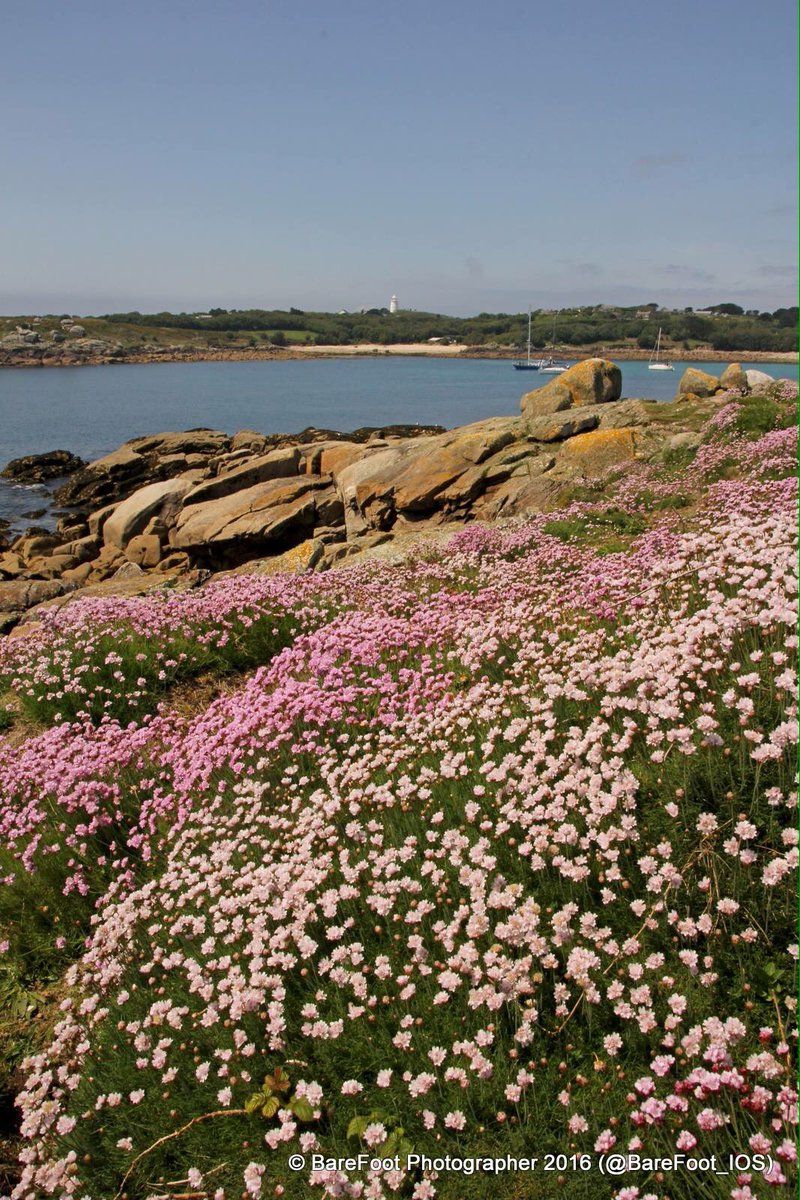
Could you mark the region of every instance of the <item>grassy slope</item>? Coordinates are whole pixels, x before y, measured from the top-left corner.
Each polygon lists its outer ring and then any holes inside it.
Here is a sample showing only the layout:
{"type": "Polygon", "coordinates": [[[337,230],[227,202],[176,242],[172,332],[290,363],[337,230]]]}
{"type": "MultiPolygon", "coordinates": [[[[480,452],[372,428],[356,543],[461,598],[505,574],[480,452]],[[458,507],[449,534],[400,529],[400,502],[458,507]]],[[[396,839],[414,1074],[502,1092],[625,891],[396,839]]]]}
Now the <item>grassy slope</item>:
{"type": "MultiPolygon", "coordinates": [[[[343,679],[342,687],[362,686],[366,689],[346,720],[334,715],[324,729],[323,744],[331,747],[339,738],[352,739],[371,770],[369,787],[375,794],[372,816],[380,821],[380,852],[388,855],[408,844],[419,854],[430,841],[431,819],[437,811],[436,826],[464,830],[464,813],[484,786],[488,770],[499,770],[515,756],[515,738],[499,734],[518,721],[530,740],[537,726],[530,726],[532,700],[545,694],[527,670],[520,670],[520,652],[529,653],[531,642],[494,644],[495,629],[487,646],[471,660],[458,640],[429,646],[406,657],[388,646],[382,663],[369,662],[343,679]],[[437,669],[424,668],[423,675],[433,684],[447,676],[449,695],[465,697],[463,742],[439,745],[425,737],[417,748],[406,734],[395,741],[371,727],[382,702],[383,684],[377,694],[369,690],[384,677],[403,687],[402,671],[419,671],[427,652],[437,669]],[[399,772],[415,783],[411,794],[419,795],[427,778],[431,795],[422,803],[379,800],[380,790],[394,787],[399,772]],[[481,708],[479,680],[500,688],[501,709],[481,708]],[[464,757],[448,781],[439,774],[443,754],[461,749],[464,757]]],[[[770,787],[786,788],[783,778],[770,763],[754,771],[734,719],[718,711],[719,727],[726,745],[735,749],[733,761],[708,749],[689,759],[674,755],[659,765],[653,762],[645,742],[635,736],[623,755],[625,770],[633,773],[640,793],[639,833],[648,847],[669,840],[676,861],[693,879],[711,875],[713,895],[738,895],[752,920],[766,925],[772,950],[755,967],[728,928],[715,951],[715,970],[723,977],[720,987],[703,986],[675,961],[673,987],[686,995],[697,1020],[712,1015],[726,993],[735,1013],[751,1009],[755,1026],[773,1025],[774,1006],[789,985],[780,951],[786,913],[777,901],[773,911],[760,909],[761,899],[746,881],[746,872],[698,839],[693,829],[699,813],[710,808],[732,825],[742,808],[758,828],[762,841],[775,838],[775,813],[764,799],[770,787]],[[664,798],[680,795],[683,810],[680,828],[665,813],[664,798]]],[[[529,1154],[532,1146],[562,1149],[568,1144],[564,1134],[554,1134],[563,1123],[564,1107],[557,1098],[566,1086],[570,1096],[567,1112],[574,1111],[576,1095],[582,1097],[578,1112],[594,1112],[599,1123],[591,1125],[595,1136],[606,1121],[624,1120],[629,1082],[646,1072],[653,1050],[646,1037],[628,1030],[621,1058],[612,1062],[602,1050],[602,1036],[619,1025],[593,1013],[591,1004],[561,1013],[555,995],[541,1001],[536,1053],[537,1084],[521,1103],[507,1103],[503,1090],[513,1080],[513,1034],[520,1018],[504,1008],[494,1022],[491,1056],[497,1067],[494,1077],[464,1093],[458,1084],[437,1085],[437,1099],[430,1104],[443,1112],[466,1108],[469,1128],[461,1138],[445,1134],[442,1144],[424,1135],[403,1088],[387,1091],[380,1118],[390,1138],[402,1125],[417,1148],[478,1153],[529,1154]]],[[[90,634],[67,630],[54,636],[54,651],[46,657],[54,679],[72,679],[94,664],[90,681],[59,697],[37,666],[37,681],[20,667],[5,676],[17,697],[14,710],[58,731],[60,721],[88,713],[96,722],[102,714],[102,696],[112,699],[111,715],[127,720],[151,710],[194,675],[240,677],[245,689],[252,684],[252,668],[269,662],[284,646],[291,647],[302,632],[326,628],[349,610],[369,612],[376,599],[368,584],[362,600],[346,586],[338,592],[336,582],[322,581],[314,612],[302,601],[299,615],[277,625],[274,606],[242,624],[238,605],[221,624],[227,635],[220,646],[219,621],[184,626],[173,641],[161,639],[154,654],[152,637],[133,637],[117,662],[108,665],[109,644],[94,623],[90,634]],[[175,660],[180,666],[165,668],[166,662],[175,660]]],[[[571,509],[542,521],[540,534],[551,535],[578,564],[594,552],[625,574],[624,557],[630,553],[630,570],[634,570],[636,548],[647,531],[661,526],[673,538],[685,529],[701,528],[705,492],[710,479],[748,474],[727,449],[785,424],[790,417],[788,407],[769,401],[751,400],[745,403],[730,425],[707,435],[708,445],[718,451],[705,476],[692,473],[691,454],[667,464],[657,477],[631,487],[625,476],[609,480],[604,486],[573,494],[571,509]]],[[[15,888],[3,898],[4,919],[14,922],[12,954],[5,957],[2,980],[8,1015],[1,1028],[11,1078],[5,1087],[17,1087],[19,1055],[46,1043],[55,1021],[55,1003],[64,997],[63,970],[89,929],[94,901],[113,880],[114,871],[96,869],[98,855],[109,842],[102,830],[99,842],[83,856],[94,873],[86,902],[73,892],[66,901],[58,899],[65,872],[70,869],[64,855],[52,855],[40,862],[37,875],[18,875],[15,888]],[[67,934],[66,947],[54,946],[55,920],[67,934]]],[[[212,801],[214,840],[209,845],[205,822],[189,823],[180,855],[173,863],[176,895],[200,869],[213,872],[214,841],[234,871],[251,878],[260,861],[269,862],[279,878],[299,831],[291,826],[320,803],[318,790],[344,786],[339,768],[322,747],[319,760],[307,751],[299,753],[292,738],[306,737],[309,725],[297,725],[290,739],[275,746],[267,769],[248,777],[275,793],[265,808],[246,792],[235,802],[222,792],[212,801]],[[274,812],[287,814],[274,824],[274,812]]],[[[376,1107],[382,1095],[374,1087],[376,1069],[392,1061],[402,1072],[402,1058],[390,1040],[397,1027],[391,1016],[400,1000],[387,983],[375,1026],[355,1025],[346,1043],[317,1041],[301,1031],[300,1010],[327,986],[316,958],[310,978],[290,972],[290,1038],[288,1051],[271,1051],[256,1013],[242,1024],[256,1047],[256,1062],[270,1068],[285,1066],[293,1089],[299,1076],[312,1076],[326,1082],[326,1100],[319,1119],[308,1123],[331,1154],[358,1147],[358,1131],[347,1141],[349,1119],[367,1114],[363,1100],[337,1097],[342,1078],[360,1078],[373,1083],[368,1090],[376,1107]],[[287,1061],[295,1057],[305,1060],[301,1067],[287,1061]]],[[[195,1019],[184,1033],[190,1070],[182,1067],[175,1085],[165,1085],[157,1101],[152,1093],[133,1118],[108,1109],[73,1134],[70,1142],[83,1162],[84,1191],[100,1200],[114,1193],[132,1155],[116,1147],[116,1141],[132,1133],[138,1151],[213,1109],[220,1080],[210,1089],[199,1088],[193,1077],[194,1066],[211,1058],[221,1039],[195,1019]]],[[[257,1114],[249,1118],[231,1116],[214,1119],[212,1134],[202,1120],[152,1154],[131,1178],[128,1194],[131,1198],[154,1194],[175,1196],[185,1184],[188,1164],[199,1163],[236,1196],[242,1169],[250,1160],[263,1161],[262,1135],[276,1123],[257,1114]],[[175,1186],[158,1181],[179,1180],[175,1186]]],[[[491,574],[476,556],[422,566],[417,576],[405,574],[403,598],[397,601],[397,613],[421,611],[423,623],[434,615],[444,588],[450,603],[491,601],[491,574]]],[[[584,644],[602,646],[605,656],[637,649],[635,640],[628,643],[625,625],[604,614],[602,604],[588,617],[577,600],[575,614],[564,608],[556,626],[547,627],[547,604],[534,638],[559,647],[566,660],[584,644]]],[[[91,1038],[98,1084],[84,1072],[76,1093],[80,1107],[93,1110],[98,1093],[127,1092],[136,1087],[138,1075],[113,1022],[105,1022],[91,1038]]],[[[781,718],[781,705],[760,662],[781,651],[780,629],[754,627],[743,633],[733,652],[759,680],[755,694],[758,727],[770,730],[781,718]]],[[[570,699],[569,691],[560,696],[553,711],[558,723],[548,753],[581,763],[581,750],[570,747],[573,728],[587,729],[602,718],[608,702],[604,686],[600,684],[570,699]]],[[[434,1005],[435,985],[425,999],[423,978],[416,981],[419,994],[410,1008],[426,1014],[425,1044],[449,1046],[455,1033],[463,1039],[486,1029],[486,1021],[462,1006],[454,1018],[452,1005],[434,1005]]],[[[534,893],[541,908],[551,913],[575,901],[587,913],[602,905],[603,867],[582,882],[570,883],[561,873],[538,873],[534,893]]],[[[386,929],[372,915],[366,922],[363,900],[334,904],[336,924],[354,922],[367,961],[387,953],[393,974],[405,970],[407,958],[396,955],[386,929]]],[[[532,880],[527,860],[516,853],[509,833],[490,804],[484,810],[491,850],[506,887],[530,888],[532,880]]],[[[666,593],[652,609],[653,630],[666,630],[702,599],[690,588],[666,593]]],[[[501,1177],[493,1191],[516,1200],[552,1195],[552,1175],[501,1177]]],[[[439,861],[436,903],[445,909],[464,894],[460,867],[444,858],[439,861]]],[[[438,1195],[462,1200],[487,1194],[485,1179],[452,1177],[443,1180],[438,1195]]],[[[192,994],[174,973],[150,966],[155,987],[164,987],[173,1004],[194,1007],[192,994]]],[[[131,760],[120,778],[127,820],[134,820],[142,768],[131,760]]],[[[129,991],[140,976],[136,955],[153,958],[145,920],[134,928],[138,944],[132,964],[123,968],[125,989],[129,991]]],[[[597,1193],[598,1177],[570,1172],[561,1192],[574,1198],[597,1193]]],[[[164,929],[155,935],[169,952],[197,953],[193,938],[164,929]]],[[[123,1003],[124,1020],[147,1020],[154,995],[143,986],[140,999],[123,1003]]],[[[718,667],[712,696],[736,687],[738,674],[731,657],[718,667]]],[[[329,994],[322,1008],[325,1021],[349,1018],[344,989],[339,997],[329,994]]],[[[307,1195],[303,1181],[279,1168],[276,1178],[289,1196],[307,1195]]],[[[166,863],[160,850],[150,864],[140,863],[140,879],[156,883],[166,863]]],[[[332,830],[343,846],[354,837],[346,812],[334,820],[332,830]]],[[[242,776],[234,764],[214,776],[215,786],[226,781],[230,789],[242,776]]],[[[617,937],[641,935],[640,922],[631,918],[614,927],[617,937]]],[[[405,920],[415,905],[413,890],[399,902],[394,920],[405,920]]],[[[607,732],[611,741],[628,736],[619,710],[607,732]]],[[[652,954],[666,950],[660,930],[644,937],[652,954]]],[[[680,1180],[669,1194],[674,1197],[699,1195],[692,1184],[680,1180]]],[[[337,867],[326,881],[327,888],[341,888],[346,878],[337,867]]],[[[729,1194],[714,1182],[704,1184],[708,1197],[729,1194]]],[[[325,941],[325,925],[308,930],[317,941],[325,941]]],[[[646,881],[625,869],[630,886],[638,887],[646,881]]],[[[570,1140],[576,1153],[587,1148],[578,1134],[570,1140]]],[[[548,568],[540,561],[541,585],[548,589],[548,568]]],[[[673,1144],[659,1136],[654,1143],[664,1152],[673,1144]]],[[[505,551],[509,563],[526,548],[505,551]]],[[[196,712],[201,724],[214,705],[196,712]]],[[[276,901],[288,880],[274,884],[276,901]]],[[[260,1085],[263,1071],[254,1071],[253,1086],[260,1085]]],[[[368,804],[354,820],[368,820],[368,804]]],[[[22,719],[11,713],[4,719],[13,725],[22,719]]],[[[253,1090],[239,1085],[238,1100],[253,1090]]],[[[171,841],[167,823],[159,836],[171,841]]],[[[515,586],[530,587],[525,574],[515,586]]],[[[284,1102],[295,1093],[274,1093],[284,1102]]],[[[203,911],[191,902],[185,912],[203,911]]],[[[355,664],[359,652],[353,647],[350,662],[355,664]]],[[[324,856],[324,837],[315,852],[324,856]]],[[[552,580],[559,578],[555,555],[552,580]]],[[[608,970],[617,968],[611,952],[608,970]]],[[[154,909],[149,920],[158,925],[154,909]]],[[[544,659],[535,669],[544,672],[544,659]]]]}

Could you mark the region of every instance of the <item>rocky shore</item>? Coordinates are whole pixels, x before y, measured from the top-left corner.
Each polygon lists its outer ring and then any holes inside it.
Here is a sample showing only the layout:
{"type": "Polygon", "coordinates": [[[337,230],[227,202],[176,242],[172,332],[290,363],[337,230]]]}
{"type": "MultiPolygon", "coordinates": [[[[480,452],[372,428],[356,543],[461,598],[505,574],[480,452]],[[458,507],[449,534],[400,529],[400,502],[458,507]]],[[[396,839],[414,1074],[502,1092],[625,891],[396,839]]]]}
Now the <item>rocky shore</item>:
{"type": "Polygon", "coordinates": [[[8,630],[35,613],[36,606],[80,591],[129,593],[167,587],[194,587],[218,572],[318,571],[435,529],[556,509],[575,486],[636,460],[656,460],[666,452],[699,445],[698,423],[736,391],[760,393],[776,385],[769,376],[732,363],[719,378],[690,367],[683,375],[675,401],[668,405],[621,397],[621,371],[609,360],[590,359],[522,397],[520,416],[488,419],[448,431],[439,427],[395,426],[350,432],[308,429],[297,435],[267,435],[246,429],[233,435],[206,428],[134,438],[111,454],[87,465],[60,450],[9,463],[2,474],[27,483],[71,471],[56,493],[56,501],[69,510],[53,533],[33,527],[14,541],[0,537],[0,630],[8,630]]]}
{"type": "MultiPolygon", "coordinates": [[[[513,360],[519,357],[518,348],[437,344],[314,346],[285,347],[273,346],[220,348],[179,345],[138,347],[134,348],[99,338],[77,337],[47,342],[35,333],[13,334],[0,339],[0,367],[33,368],[162,363],[280,361],[323,358],[391,356],[513,360]]],[[[707,349],[680,351],[681,361],[729,362],[734,361],[797,363],[799,354],[773,351],[743,351],[735,354],[707,349]]],[[[648,361],[652,352],[629,347],[623,348],[610,347],[602,352],[611,353],[618,361],[648,361]]],[[[593,352],[575,347],[558,347],[557,352],[569,359],[588,360],[593,352]]]]}

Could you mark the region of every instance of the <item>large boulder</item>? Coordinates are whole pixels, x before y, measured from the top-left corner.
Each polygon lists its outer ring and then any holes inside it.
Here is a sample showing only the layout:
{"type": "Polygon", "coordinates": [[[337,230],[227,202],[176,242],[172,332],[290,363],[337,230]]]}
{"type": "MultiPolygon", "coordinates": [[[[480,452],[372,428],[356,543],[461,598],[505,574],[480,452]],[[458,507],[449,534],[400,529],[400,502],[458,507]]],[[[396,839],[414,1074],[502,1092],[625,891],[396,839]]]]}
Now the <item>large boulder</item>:
{"type": "Polygon", "coordinates": [[[523,416],[529,419],[553,414],[573,407],[590,406],[617,400],[621,397],[622,378],[620,368],[610,361],[598,358],[592,358],[579,363],[542,387],[524,395],[520,403],[523,416]]]}
{"type": "Polygon", "coordinates": [[[363,444],[351,442],[325,442],[314,448],[314,452],[306,458],[307,468],[310,474],[329,474],[336,480],[340,472],[357,460],[374,452],[374,448],[369,451],[363,444]]]}
{"type": "Polygon", "coordinates": [[[394,511],[392,499],[393,491],[391,480],[406,459],[411,444],[396,443],[391,446],[374,452],[366,457],[357,458],[339,471],[336,481],[339,493],[344,505],[344,516],[348,537],[357,536],[369,528],[386,522],[394,511]]]}
{"type": "Polygon", "coordinates": [[[725,390],[737,390],[745,393],[749,391],[749,386],[747,378],[747,374],[740,363],[730,363],[723,371],[719,379],[720,386],[725,390]]]}
{"type": "Polygon", "coordinates": [[[192,478],[180,477],[150,484],[138,490],[118,505],[103,526],[103,540],[106,545],[123,549],[134,536],[143,532],[151,518],[157,515],[166,523],[177,513],[183,499],[192,489],[196,481],[192,478]]]}
{"type": "MultiPolygon", "coordinates": [[[[472,465],[456,447],[441,447],[434,453],[412,455],[393,479],[393,499],[396,510],[421,513],[428,512],[434,507],[437,494],[458,480],[472,465]]],[[[363,487],[358,502],[364,508],[367,498],[363,487]]]]}
{"type": "Polygon", "coordinates": [[[384,530],[391,527],[398,515],[406,513],[416,518],[434,513],[437,509],[465,502],[484,489],[486,472],[474,469],[513,442],[521,435],[520,423],[510,418],[494,418],[433,436],[407,441],[395,441],[384,448],[377,448],[340,469],[336,481],[345,506],[345,520],[349,536],[358,536],[367,529],[384,530]]]}
{"type": "Polygon", "coordinates": [[[143,480],[147,469],[147,460],[126,445],[95,461],[77,472],[55,492],[55,498],[58,503],[69,505],[85,505],[96,508],[130,494],[143,480]]]}
{"type": "Polygon", "coordinates": [[[701,398],[707,398],[713,396],[720,388],[720,381],[717,377],[696,368],[689,367],[684,372],[679,383],[678,398],[687,395],[691,395],[701,398]]]}
{"type": "Polygon", "coordinates": [[[269,441],[266,435],[252,430],[241,430],[234,434],[231,440],[231,448],[233,452],[244,448],[256,453],[262,453],[269,447],[269,441]]]}
{"type": "Polygon", "coordinates": [[[774,378],[766,373],[755,369],[750,369],[745,372],[747,384],[751,392],[758,394],[763,394],[765,390],[771,387],[775,382],[774,378]]]}
{"type": "Polygon", "coordinates": [[[330,500],[338,500],[332,488],[330,478],[301,477],[269,480],[229,495],[184,507],[170,536],[171,546],[177,550],[193,551],[202,556],[211,551],[211,557],[225,556],[243,561],[274,544],[295,543],[305,540],[316,523],[318,502],[323,505],[330,500]]]}

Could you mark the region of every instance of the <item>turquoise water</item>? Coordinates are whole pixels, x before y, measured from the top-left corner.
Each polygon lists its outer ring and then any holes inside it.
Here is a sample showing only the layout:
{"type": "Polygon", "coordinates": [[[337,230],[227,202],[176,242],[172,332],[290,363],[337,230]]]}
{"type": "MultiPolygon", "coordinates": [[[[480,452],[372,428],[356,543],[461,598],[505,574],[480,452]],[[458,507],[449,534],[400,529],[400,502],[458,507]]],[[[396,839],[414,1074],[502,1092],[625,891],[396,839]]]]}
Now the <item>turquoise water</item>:
{"type": "MultiPolygon", "coordinates": [[[[301,361],[125,365],[104,367],[0,370],[0,466],[18,456],[59,448],[70,450],[86,459],[99,457],[133,436],[208,425],[231,433],[247,427],[264,432],[295,432],[312,425],[345,431],[366,425],[433,422],[449,428],[490,416],[518,413],[521,394],[554,378],[515,371],[509,361],[384,357],[358,359],[348,358],[301,361]]],[[[685,365],[677,362],[675,372],[649,372],[646,362],[622,363],[623,395],[671,400],[685,365]]],[[[13,520],[15,528],[31,523],[20,514],[45,505],[50,495],[43,489],[13,487],[0,479],[0,516],[13,520]]],[[[758,368],[778,378],[798,378],[797,364],[758,364],[758,368]]],[[[719,375],[725,364],[691,364],[719,375]]]]}

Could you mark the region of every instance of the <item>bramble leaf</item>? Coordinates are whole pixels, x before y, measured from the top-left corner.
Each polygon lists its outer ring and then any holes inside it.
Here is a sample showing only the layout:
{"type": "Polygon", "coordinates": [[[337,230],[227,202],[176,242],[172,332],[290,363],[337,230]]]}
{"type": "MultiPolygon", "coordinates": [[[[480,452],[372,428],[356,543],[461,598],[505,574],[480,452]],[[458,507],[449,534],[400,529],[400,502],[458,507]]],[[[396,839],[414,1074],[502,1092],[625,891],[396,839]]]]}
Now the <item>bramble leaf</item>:
{"type": "Polygon", "coordinates": [[[314,1118],[314,1110],[308,1100],[303,1097],[294,1096],[286,1106],[301,1122],[311,1122],[314,1118]]]}

